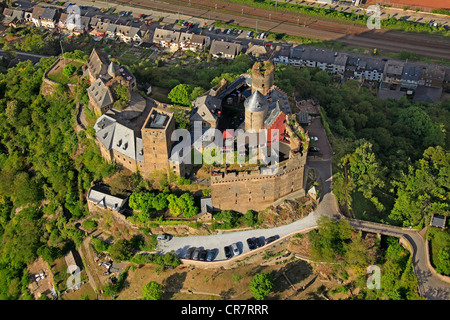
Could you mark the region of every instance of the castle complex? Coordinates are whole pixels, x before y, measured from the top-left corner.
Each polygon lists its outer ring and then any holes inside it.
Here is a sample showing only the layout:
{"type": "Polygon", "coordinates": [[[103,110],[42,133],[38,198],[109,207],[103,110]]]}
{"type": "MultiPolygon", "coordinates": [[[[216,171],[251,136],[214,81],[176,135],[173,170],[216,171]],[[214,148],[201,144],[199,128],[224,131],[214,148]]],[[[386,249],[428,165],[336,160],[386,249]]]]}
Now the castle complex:
{"type": "MultiPolygon", "coordinates": [[[[270,165],[260,163],[256,166],[239,168],[235,166],[230,167],[211,169],[211,198],[213,207],[222,210],[233,210],[244,213],[248,210],[262,210],[276,201],[291,196],[300,197],[304,195],[304,175],[307,145],[309,140],[303,129],[297,123],[295,114],[292,115],[288,96],[274,85],[274,65],[267,61],[262,64],[257,62],[253,67],[251,77],[242,77],[225,87],[222,83],[219,90],[211,90],[203,96],[194,101],[190,119],[192,125],[197,122],[201,124],[202,132],[201,141],[205,140],[205,131],[216,128],[221,120],[224,100],[243,90],[245,118],[239,128],[244,129],[246,138],[264,139],[257,142],[258,146],[272,149],[275,141],[279,147],[279,161],[270,165]]],[[[171,139],[176,126],[173,113],[164,108],[156,107],[147,100],[145,107],[137,110],[130,106],[121,111],[111,108],[103,111],[94,126],[96,142],[104,159],[109,162],[115,162],[134,172],[139,171],[145,179],[149,179],[154,171],[161,170],[183,176],[189,175],[193,167],[190,163],[172,159],[183,159],[183,155],[176,153],[174,147],[178,142],[171,139]]],[[[94,85],[105,78],[111,81],[114,65],[102,60],[102,55],[95,51],[84,68],[94,85]],[[97,65],[107,66],[105,71],[97,65]]],[[[232,135],[224,134],[223,139],[232,139],[235,144],[237,139],[232,135]]],[[[192,138],[188,146],[191,151],[196,145],[192,138]]],[[[250,146],[245,142],[245,153],[250,152],[250,146]]],[[[222,147],[222,152],[230,151],[222,147]]]]}

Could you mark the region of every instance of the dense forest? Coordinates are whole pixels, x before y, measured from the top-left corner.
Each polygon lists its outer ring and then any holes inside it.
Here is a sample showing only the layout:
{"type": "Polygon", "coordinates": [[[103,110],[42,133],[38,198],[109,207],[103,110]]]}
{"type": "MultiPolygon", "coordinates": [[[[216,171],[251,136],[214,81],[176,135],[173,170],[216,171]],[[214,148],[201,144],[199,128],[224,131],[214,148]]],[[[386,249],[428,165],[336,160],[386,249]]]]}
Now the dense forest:
{"type": "Polygon", "coordinates": [[[83,131],[77,134],[74,130],[77,109],[72,95],[69,94],[66,86],[59,86],[53,95],[45,97],[40,94],[43,73],[53,62],[55,58],[41,59],[40,65],[35,66],[29,61],[20,63],[6,73],[0,75],[0,115],[1,119],[0,134],[0,200],[2,204],[0,215],[0,299],[30,298],[26,286],[29,280],[24,268],[40,254],[47,262],[61,256],[70,248],[81,243],[83,234],[69,222],[86,214],[87,208],[83,195],[93,182],[112,173],[114,168],[104,163],[92,139],[88,139],[83,131]]]}

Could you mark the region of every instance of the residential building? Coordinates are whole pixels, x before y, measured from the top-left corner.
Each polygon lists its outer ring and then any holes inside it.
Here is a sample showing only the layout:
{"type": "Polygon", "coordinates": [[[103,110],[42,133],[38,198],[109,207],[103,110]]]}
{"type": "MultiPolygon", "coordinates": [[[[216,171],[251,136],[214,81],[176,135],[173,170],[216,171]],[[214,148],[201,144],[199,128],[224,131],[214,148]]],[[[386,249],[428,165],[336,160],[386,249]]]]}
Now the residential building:
{"type": "Polygon", "coordinates": [[[153,39],[153,43],[155,43],[159,45],[164,48],[168,48],[175,51],[178,50],[179,46],[179,41],[181,33],[176,31],[168,30],[169,29],[156,28],[154,32],[153,39]]]}
{"type": "Polygon", "coordinates": [[[96,142],[100,149],[103,158],[110,163],[114,162],[119,164],[131,171],[135,172],[144,170],[144,156],[142,139],[140,133],[121,123],[111,115],[107,114],[104,114],[98,118],[94,126],[94,129],[96,133],[96,142]]]}
{"type": "Polygon", "coordinates": [[[91,206],[91,204],[104,209],[109,209],[118,212],[122,212],[127,201],[128,197],[118,196],[114,196],[110,194],[107,191],[97,187],[92,187],[89,191],[87,196],[88,206],[91,206]]]}
{"type": "Polygon", "coordinates": [[[16,27],[15,26],[24,20],[24,11],[19,9],[7,8],[6,7],[3,11],[3,18],[2,23],[5,25],[12,26],[16,27]]]}
{"type": "Polygon", "coordinates": [[[190,119],[191,123],[194,121],[202,121],[202,127],[210,127],[217,128],[222,109],[221,105],[222,101],[215,97],[208,95],[203,95],[192,102],[193,108],[191,112],[190,119]]]}
{"type": "Polygon", "coordinates": [[[391,60],[390,58],[386,63],[384,67],[383,75],[383,79],[382,81],[389,84],[397,85],[401,85],[402,80],[403,68],[405,64],[403,61],[391,60]]]}
{"type": "Polygon", "coordinates": [[[289,46],[288,46],[277,45],[273,53],[273,63],[276,64],[282,63],[283,64],[289,64],[290,51],[291,47],[289,46]]]}
{"type": "Polygon", "coordinates": [[[215,40],[213,40],[211,44],[210,51],[211,55],[215,58],[218,58],[233,59],[242,52],[242,48],[241,44],[215,40]]]}
{"type": "Polygon", "coordinates": [[[31,17],[32,21],[36,27],[40,27],[41,25],[41,18],[46,8],[37,5],[33,7],[32,15],[31,17]]]}
{"type": "Polygon", "coordinates": [[[415,64],[408,63],[403,66],[403,70],[401,80],[401,88],[405,90],[406,90],[412,94],[417,87],[420,79],[422,70],[422,66],[415,64]]]}
{"type": "Polygon", "coordinates": [[[114,99],[112,93],[110,89],[106,84],[107,82],[101,78],[97,78],[87,90],[89,98],[89,105],[93,111],[97,114],[101,114],[105,113],[113,107],[114,99]]]}
{"type": "Polygon", "coordinates": [[[55,16],[56,16],[57,9],[51,8],[45,8],[45,9],[40,18],[40,23],[42,27],[47,28],[54,29],[56,26],[55,16]]]}

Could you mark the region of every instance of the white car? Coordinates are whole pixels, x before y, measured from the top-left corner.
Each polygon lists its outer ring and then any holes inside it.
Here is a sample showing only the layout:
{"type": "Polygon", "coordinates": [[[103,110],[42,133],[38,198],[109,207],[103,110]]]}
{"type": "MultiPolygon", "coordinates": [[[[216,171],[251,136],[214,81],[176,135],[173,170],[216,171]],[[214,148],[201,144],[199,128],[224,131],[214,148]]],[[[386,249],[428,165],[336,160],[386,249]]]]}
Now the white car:
{"type": "Polygon", "coordinates": [[[234,256],[236,256],[240,254],[239,247],[238,249],[237,243],[233,243],[231,246],[234,256]]]}
{"type": "Polygon", "coordinates": [[[318,141],[318,137],[314,136],[312,136],[311,135],[310,140],[318,141]]]}
{"type": "Polygon", "coordinates": [[[170,240],[171,240],[172,237],[168,234],[160,234],[162,235],[158,235],[157,238],[158,241],[166,242],[170,240]]]}

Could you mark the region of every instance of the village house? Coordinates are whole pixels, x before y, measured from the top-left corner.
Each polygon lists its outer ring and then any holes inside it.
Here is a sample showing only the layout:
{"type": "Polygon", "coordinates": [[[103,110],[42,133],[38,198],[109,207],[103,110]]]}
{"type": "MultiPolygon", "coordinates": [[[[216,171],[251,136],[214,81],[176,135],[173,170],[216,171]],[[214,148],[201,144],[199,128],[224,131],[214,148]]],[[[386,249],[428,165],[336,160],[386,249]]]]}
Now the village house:
{"type": "Polygon", "coordinates": [[[191,39],[189,49],[192,51],[201,51],[210,46],[210,37],[208,37],[204,35],[193,34],[191,39]]]}
{"type": "Polygon", "coordinates": [[[273,53],[273,63],[276,64],[282,63],[283,64],[289,64],[290,51],[291,47],[290,46],[278,45],[277,45],[273,53]]]}
{"type": "Polygon", "coordinates": [[[242,45],[238,43],[234,43],[228,42],[223,41],[213,40],[211,44],[210,51],[211,55],[215,58],[217,58],[234,59],[242,50],[242,45]]]}
{"type": "Polygon", "coordinates": [[[249,43],[249,46],[245,53],[250,56],[256,59],[262,59],[266,60],[268,58],[268,54],[269,52],[268,47],[267,47],[263,45],[254,45],[253,43],[249,43]]]}
{"type": "Polygon", "coordinates": [[[55,18],[57,11],[57,9],[51,8],[45,8],[45,9],[40,18],[40,25],[45,28],[47,28],[54,29],[56,26],[55,18]]]}
{"type": "Polygon", "coordinates": [[[32,21],[36,27],[40,27],[41,25],[41,18],[46,8],[39,6],[34,6],[32,13],[32,18],[31,16],[32,21]]]}
{"type": "Polygon", "coordinates": [[[191,122],[196,121],[201,121],[203,127],[210,127],[217,128],[220,117],[222,108],[221,107],[222,101],[215,97],[208,95],[204,95],[199,97],[192,102],[193,108],[189,119],[191,122]]]}
{"type": "Polygon", "coordinates": [[[168,48],[172,51],[177,51],[179,48],[179,41],[181,34],[180,32],[174,31],[168,29],[156,28],[153,35],[153,43],[160,45],[163,48],[168,48]]]}
{"type": "MultiPolygon", "coordinates": [[[[96,206],[103,209],[107,209],[121,213],[123,210],[128,198],[120,196],[114,196],[103,190],[99,188],[94,187],[89,190],[87,197],[88,205],[89,207],[96,206]]],[[[96,209],[92,207],[93,211],[96,209]]]]}
{"type": "Polygon", "coordinates": [[[383,78],[382,80],[384,83],[396,85],[401,85],[402,81],[403,69],[405,63],[402,61],[392,60],[388,60],[385,65],[384,67],[383,78]]]}
{"type": "Polygon", "coordinates": [[[15,27],[24,20],[24,11],[19,9],[7,8],[5,8],[3,12],[3,18],[2,22],[4,25],[11,26],[15,27]]]}

